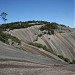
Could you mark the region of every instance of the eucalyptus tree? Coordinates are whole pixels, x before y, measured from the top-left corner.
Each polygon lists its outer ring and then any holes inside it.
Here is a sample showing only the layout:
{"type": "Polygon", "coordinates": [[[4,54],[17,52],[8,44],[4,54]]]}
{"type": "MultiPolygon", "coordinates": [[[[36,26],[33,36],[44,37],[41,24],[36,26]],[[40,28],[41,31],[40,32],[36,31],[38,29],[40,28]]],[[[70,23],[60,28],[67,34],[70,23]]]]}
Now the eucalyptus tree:
{"type": "Polygon", "coordinates": [[[7,21],[6,16],[9,15],[5,12],[2,12],[1,15],[0,15],[4,22],[6,22],[7,21]]]}

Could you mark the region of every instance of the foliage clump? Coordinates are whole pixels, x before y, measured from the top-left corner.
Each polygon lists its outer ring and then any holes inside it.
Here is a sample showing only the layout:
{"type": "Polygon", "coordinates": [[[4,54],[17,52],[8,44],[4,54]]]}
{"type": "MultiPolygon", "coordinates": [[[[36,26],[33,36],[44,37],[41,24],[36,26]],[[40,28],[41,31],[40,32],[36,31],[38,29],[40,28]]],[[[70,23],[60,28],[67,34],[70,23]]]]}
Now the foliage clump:
{"type": "Polygon", "coordinates": [[[19,39],[15,37],[10,35],[11,34],[4,33],[1,29],[0,32],[0,41],[1,41],[8,44],[8,39],[13,39],[11,40],[19,44],[21,43],[19,39]]]}
{"type": "Polygon", "coordinates": [[[70,62],[70,60],[69,59],[64,57],[65,56],[59,55],[57,56],[62,59],[66,62],[70,62]]]}
{"type": "Polygon", "coordinates": [[[41,31],[45,31],[44,30],[48,31],[47,35],[48,34],[51,35],[49,34],[54,34],[54,29],[58,29],[58,25],[60,25],[54,22],[52,23],[48,23],[40,28],[41,31]]]}
{"type": "Polygon", "coordinates": [[[71,64],[75,64],[75,60],[73,60],[69,63],[71,64]]]}
{"type": "Polygon", "coordinates": [[[41,48],[49,52],[51,51],[46,47],[46,46],[39,43],[37,43],[29,42],[28,44],[35,46],[39,48],[41,48]]]}

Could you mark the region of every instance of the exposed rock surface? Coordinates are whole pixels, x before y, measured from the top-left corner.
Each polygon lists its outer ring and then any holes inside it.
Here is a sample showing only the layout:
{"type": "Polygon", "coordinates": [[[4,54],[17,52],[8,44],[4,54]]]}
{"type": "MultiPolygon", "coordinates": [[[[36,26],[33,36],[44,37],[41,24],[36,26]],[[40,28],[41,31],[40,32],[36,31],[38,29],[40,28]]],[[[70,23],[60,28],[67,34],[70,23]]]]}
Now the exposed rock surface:
{"type": "Polygon", "coordinates": [[[75,75],[75,65],[70,65],[58,57],[57,55],[61,55],[69,59],[71,60],[69,61],[75,60],[75,30],[69,33],[57,33],[54,35],[48,35],[46,34],[41,36],[43,37],[39,37],[37,41],[35,41],[37,37],[36,35],[42,34],[42,31],[39,31],[39,27],[41,26],[33,26],[25,29],[17,29],[9,31],[9,33],[15,36],[21,40],[22,42],[20,49],[16,48],[12,46],[10,46],[1,42],[0,43],[0,75],[75,75]],[[42,44],[42,42],[44,46],[45,44],[47,48],[52,52],[54,53],[49,53],[49,52],[44,50],[40,48],[35,47],[31,45],[27,44],[27,42],[37,42],[42,44]]]}
{"type": "MultiPolygon", "coordinates": [[[[71,61],[74,60],[75,60],[75,30],[71,31],[73,32],[61,33],[57,33],[54,35],[46,35],[46,34],[39,38],[38,39],[37,41],[40,43],[40,42],[45,45],[53,52],[58,55],[61,55],[71,60],[71,61]]],[[[36,37],[36,35],[41,34],[42,34],[42,31],[39,31],[40,26],[36,25],[38,26],[34,26],[24,29],[19,29],[11,30],[9,33],[15,36],[21,40],[26,43],[27,40],[27,42],[31,42],[35,41],[36,37]]]]}

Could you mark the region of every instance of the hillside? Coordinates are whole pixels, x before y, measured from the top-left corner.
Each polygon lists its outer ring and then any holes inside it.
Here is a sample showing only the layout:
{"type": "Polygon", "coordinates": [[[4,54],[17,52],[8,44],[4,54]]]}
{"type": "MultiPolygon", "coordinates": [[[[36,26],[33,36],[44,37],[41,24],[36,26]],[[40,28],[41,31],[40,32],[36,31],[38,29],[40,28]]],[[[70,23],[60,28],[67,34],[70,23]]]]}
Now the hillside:
{"type": "Polygon", "coordinates": [[[67,26],[63,25],[53,22],[52,23],[44,21],[28,21],[26,22],[19,22],[4,24],[0,26],[0,31],[1,29],[0,35],[0,67],[0,71],[1,75],[3,75],[1,74],[7,75],[11,73],[11,75],[17,75],[21,72],[23,73],[19,75],[35,75],[33,74],[39,75],[43,74],[48,75],[74,75],[75,73],[75,55],[75,30],[67,26]],[[9,72],[8,70],[10,70],[10,68],[13,69],[9,72]],[[6,68],[8,69],[6,71],[5,67],[6,68]],[[1,39],[2,36],[3,39],[1,39]],[[2,69],[3,67],[4,69],[2,69]],[[22,67],[22,71],[21,69],[22,67]],[[60,73],[59,71],[60,69],[60,73]],[[5,40],[7,41],[4,41],[5,40]],[[26,69],[23,69],[24,68],[26,69]],[[37,69],[34,69],[35,68],[37,69]],[[3,72],[4,71],[6,72],[3,72]]]}

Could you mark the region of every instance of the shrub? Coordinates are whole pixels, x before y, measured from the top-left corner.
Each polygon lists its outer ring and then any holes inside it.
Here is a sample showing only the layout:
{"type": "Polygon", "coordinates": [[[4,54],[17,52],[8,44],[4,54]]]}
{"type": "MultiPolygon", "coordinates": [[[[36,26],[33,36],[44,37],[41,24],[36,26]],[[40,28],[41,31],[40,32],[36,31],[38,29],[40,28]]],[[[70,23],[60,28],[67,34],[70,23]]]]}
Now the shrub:
{"type": "Polygon", "coordinates": [[[64,33],[61,31],[59,31],[59,33],[64,33]]]}
{"type": "Polygon", "coordinates": [[[46,32],[43,33],[46,34],[46,32]]]}
{"type": "Polygon", "coordinates": [[[5,42],[3,43],[8,43],[8,39],[12,39],[12,41],[14,41],[18,43],[18,44],[22,44],[21,43],[19,39],[15,37],[10,35],[11,34],[3,33],[0,29],[0,41],[5,42]]]}
{"type": "Polygon", "coordinates": [[[46,47],[46,46],[39,43],[37,43],[29,42],[28,44],[35,46],[39,48],[41,48],[49,52],[51,51],[46,47]]]}
{"type": "Polygon", "coordinates": [[[70,62],[70,60],[69,59],[64,57],[61,55],[57,55],[58,57],[62,59],[66,62],[70,62]]]}
{"type": "Polygon", "coordinates": [[[51,35],[51,32],[49,30],[47,34],[51,35]]]}
{"type": "Polygon", "coordinates": [[[74,59],[71,63],[70,61],[70,64],[75,64],[75,60],[74,59]]]}
{"type": "Polygon", "coordinates": [[[51,34],[55,35],[54,34],[54,30],[51,30],[51,34]]]}
{"type": "Polygon", "coordinates": [[[43,34],[38,34],[38,37],[41,37],[42,35],[43,34]]]}

